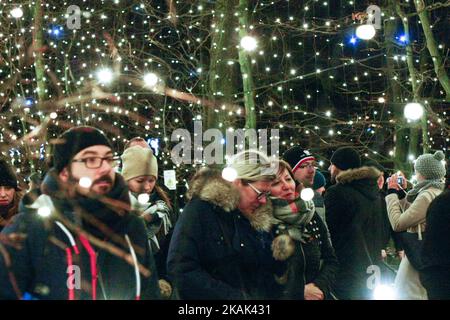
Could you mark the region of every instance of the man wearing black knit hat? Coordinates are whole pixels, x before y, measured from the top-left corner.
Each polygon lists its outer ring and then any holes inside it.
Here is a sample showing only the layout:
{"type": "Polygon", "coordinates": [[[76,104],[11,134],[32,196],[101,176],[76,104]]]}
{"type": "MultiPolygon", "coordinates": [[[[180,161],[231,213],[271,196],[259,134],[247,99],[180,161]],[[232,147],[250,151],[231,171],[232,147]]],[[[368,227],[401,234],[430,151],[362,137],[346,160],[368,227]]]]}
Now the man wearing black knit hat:
{"type": "Polygon", "coordinates": [[[308,150],[304,149],[299,146],[294,146],[285,152],[282,157],[291,167],[294,175],[294,179],[299,183],[306,187],[313,187],[314,179],[316,168],[315,158],[308,150]]]}
{"type": "Polygon", "coordinates": [[[331,164],[329,169],[333,180],[337,183],[329,188],[325,194],[325,205],[327,210],[326,218],[334,248],[340,264],[340,268],[336,278],[335,295],[340,299],[373,299],[373,284],[370,280],[371,273],[381,270],[381,253],[383,238],[381,220],[382,213],[381,202],[377,181],[382,172],[371,166],[361,166],[361,161],[357,151],[349,147],[337,149],[331,158],[331,164]],[[371,271],[368,275],[367,270],[371,271]]]}
{"type": "Polygon", "coordinates": [[[14,172],[13,168],[9,165],[5,159],[0,159],[0,232],[6,224],[10,221],[12,217],[18,213],[18,209],[21,196],[20,189],[18,186],[16,174],[14,172]]]}
{"type": "Polygon", "coordinates": [[[96,128],[84,126],[71,128],[63,133],[55,142],[52,158],[53,164],[31,204],[23,204],[23,209],[12,223],[3,230],[4,234],[23,233],[27,236],[22,249],[8,248],[11,259],[6,260],[0,254],[0,299],[21,299],[25,298],[40,299],[142,299],[159,298],[159,291],[153,257],[148,244],[145,226],[140,218],[130,211],[130,200],[124,179],[113,171],[118,158],[114,157],[111,144],[105,135],[96,128]]]}

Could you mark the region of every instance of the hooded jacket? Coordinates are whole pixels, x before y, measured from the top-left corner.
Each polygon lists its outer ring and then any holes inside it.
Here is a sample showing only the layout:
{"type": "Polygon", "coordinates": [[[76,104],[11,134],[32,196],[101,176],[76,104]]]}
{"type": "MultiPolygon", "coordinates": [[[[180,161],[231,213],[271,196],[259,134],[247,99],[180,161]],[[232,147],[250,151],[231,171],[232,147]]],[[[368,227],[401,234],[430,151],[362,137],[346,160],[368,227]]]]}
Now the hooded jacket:
{"type": "Polygon", "coordinates": [[[125,209],[129,203],[128,190],[121,176],[117,174],[113,188],[104,198],[113,202],[112,206],[99,200],[79,196],[73,199],[65,198],[59,186],[56,172],[51,170],[42,184],[38,198],[31,205],[21,205],[20,212],[11,224],[2,231],[6,234],[22,233],[27,236],[20,249],[8,247],[7,255],[0,255],[0,299],[16,299],[20,298],[35,299],[141,299],[160,298],[153,258],[149,249],[144,222],[133,213],[124,209],[114,211],[110,208],[121,204],[125,209]],[[40,210],[50,212],[49,217],[43,217],[36,212],[40,210]],[[97,224],[92,222],[86,217],[97,218],[97,224]],[[146,274],[137,273],[138,268],[146,274]]]}
{"type": "Polygon", "coordinates": [[[341,172],[336,178],[337,183],[329,188],[325,194],[325,205],[327,209],[326,217],[332,243],[339,261],[340,267],[336,279],[335,292],[338,299],[372,299],[372,292],[368,287],[368,280],[371,275],[369,267],[374,265],[381,268],[381,250],[384,246],[386,226],[383,222],[381,202],[377,181],[381,172],[372,167],[362,167],[341,172]]]}
{"type": "Polygon", "coordinates": [[[251,220],[246,219],[237,208],[239,201],[239,192],[234,186],[221,178],[220,173],[208,169],[200,176],[194,180],[188,194],[189,201],[179,218],[170,244],[168,258],[168,270],[170,278],[176,289],[181,299],[261,299],[277,297],[277,286],[273,275],[278,264],[272,257],[270,245],[272,238],[269,232],[271,221],[271,209],[270,204],[263,205],[253,214],[251,220]]]}

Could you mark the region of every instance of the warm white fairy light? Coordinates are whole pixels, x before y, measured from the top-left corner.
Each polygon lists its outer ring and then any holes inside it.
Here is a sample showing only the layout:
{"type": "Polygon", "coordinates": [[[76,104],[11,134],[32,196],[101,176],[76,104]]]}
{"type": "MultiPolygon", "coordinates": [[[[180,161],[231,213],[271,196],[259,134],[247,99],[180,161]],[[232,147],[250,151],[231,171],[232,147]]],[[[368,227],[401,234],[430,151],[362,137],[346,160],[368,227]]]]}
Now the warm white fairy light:
{"type": "Polygon", "coordinates": [[[146,87],[150,87],[150,88],[155,86],[158,84],[159,78],[155,73],[148,73],[144,75],[144,82],[146,87]]]}
{"type": "Polygon", "coordinates": [[[90,178],[86,177],[82,177],[81,179],[80,177],[79,184],[82,188],[86,188],[86,189],[90,188],[92,184],[92,180],[90,178]]]}
{"type": "Polygon", "coordinates": [[[111,83],[113,79],[113,72],[108,68],[100,68],[96,73],[96,77],[98,82],[102,84],[107,85],[111,83]]]}
{"type": "Polygon", "coordinates": [[[140,204],[147,204],[150,198],[149,194],[145,193],[140,193],[142,194],[139,194],[137,199],[140,204]]]}

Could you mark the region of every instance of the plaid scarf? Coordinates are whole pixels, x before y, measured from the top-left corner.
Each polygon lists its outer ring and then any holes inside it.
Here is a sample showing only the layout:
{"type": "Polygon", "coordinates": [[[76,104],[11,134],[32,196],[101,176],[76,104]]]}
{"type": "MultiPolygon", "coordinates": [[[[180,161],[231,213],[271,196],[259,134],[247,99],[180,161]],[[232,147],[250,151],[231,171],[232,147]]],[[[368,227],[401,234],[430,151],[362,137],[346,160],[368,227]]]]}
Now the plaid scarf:
{"type": "Polygon", "coordinates": [[[276,198],[272,198],[274,224],[279,225],[281,229],[286,229],[289,235],[295,240],[306,242],[311,237],[304,230],[312,219],[315,212],[315,209],[313,201],[305,201],[298,197],[292,203],[285,200],[276,198]]]}

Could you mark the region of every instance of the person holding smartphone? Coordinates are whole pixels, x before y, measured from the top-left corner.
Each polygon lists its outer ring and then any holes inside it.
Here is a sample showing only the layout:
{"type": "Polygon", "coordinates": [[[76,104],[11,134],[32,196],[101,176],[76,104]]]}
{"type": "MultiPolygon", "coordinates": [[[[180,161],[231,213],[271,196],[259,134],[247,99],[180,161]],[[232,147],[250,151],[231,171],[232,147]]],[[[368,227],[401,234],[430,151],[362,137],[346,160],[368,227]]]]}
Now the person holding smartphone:
{"type": "MultiPolygon", "coordinates": [[[[405,176],[400,172],[392,175],[388,181],[388,194],[385,199],[386,201],[389,220],[394,231],[399,232],[405,231],[417,234],[418,240],[422,240],[426,225],[426,215],[428,207],[435,197],[442,193],[444,186],[445,168],[443,163],[444,155],[442,151],[438,151],[433,154],[424,154],[418,157],[414,165],[415,172],[417,179],[417,183],[410,192],[405,193],[407,182],[405,176]]],[[[412,259],[412,255],[408,260],[408,251],[406,250],[405,255],[400,264],[398,272],[395,281],[395,286],[397,293],[397,298],[407,300],[427,300],[427,293],[420,281],[417,266],[413,266],[412,259]]]]}

